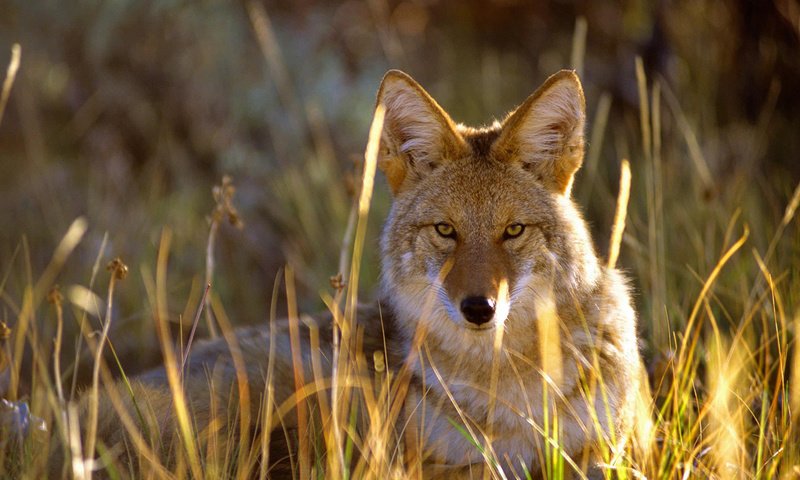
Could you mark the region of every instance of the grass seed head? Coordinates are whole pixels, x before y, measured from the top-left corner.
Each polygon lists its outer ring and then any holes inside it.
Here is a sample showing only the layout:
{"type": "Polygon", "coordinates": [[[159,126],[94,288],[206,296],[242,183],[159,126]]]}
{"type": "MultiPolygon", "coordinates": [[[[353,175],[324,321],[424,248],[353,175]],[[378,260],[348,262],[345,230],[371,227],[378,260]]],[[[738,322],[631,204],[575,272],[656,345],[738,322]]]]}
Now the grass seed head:
{"type": "Polygon", "coordinates": [[[113,260],[109,262],[106,269],[113,274],[116,279],[121,280],[126,278],[128,273],[128,266],[118,257],[113,260]]]}

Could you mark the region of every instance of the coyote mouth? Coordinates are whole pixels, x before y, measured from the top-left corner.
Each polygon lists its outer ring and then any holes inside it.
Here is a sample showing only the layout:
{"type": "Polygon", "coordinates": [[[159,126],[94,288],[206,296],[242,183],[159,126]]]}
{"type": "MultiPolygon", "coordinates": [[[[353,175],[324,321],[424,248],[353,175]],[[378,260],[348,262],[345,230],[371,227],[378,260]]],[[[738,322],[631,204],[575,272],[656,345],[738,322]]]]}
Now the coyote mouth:
{"type": "Polygon", "coordinates": [[[482,325],[475,325],[468,322],[465,322],[464,326],[467,330],[477,332],[483,332],[490,331],[495,329],[497,325],[493,320],[482,325]]]}

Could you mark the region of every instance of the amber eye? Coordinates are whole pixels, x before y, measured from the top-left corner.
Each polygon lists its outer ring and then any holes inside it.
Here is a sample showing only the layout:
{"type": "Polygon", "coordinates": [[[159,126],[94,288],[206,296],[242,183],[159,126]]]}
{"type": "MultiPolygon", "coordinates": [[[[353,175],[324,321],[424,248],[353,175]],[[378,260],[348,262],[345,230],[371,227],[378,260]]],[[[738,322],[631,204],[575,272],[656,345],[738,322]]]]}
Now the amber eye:
{"type": "Polygon", "coordinates": [[[504,232],[504,239],[510,239],[519,237],[523,233],[525,229],[525,225],[517,223],[507,226],[504,232]]]}
{"type": "Polygon", "coordinates": [[[455,238],[456,234],[455,235],[455,230],[453,226],[446,223],[442,222],[434,225],[437,233],[442,237],[451,238],[455,238]]]}

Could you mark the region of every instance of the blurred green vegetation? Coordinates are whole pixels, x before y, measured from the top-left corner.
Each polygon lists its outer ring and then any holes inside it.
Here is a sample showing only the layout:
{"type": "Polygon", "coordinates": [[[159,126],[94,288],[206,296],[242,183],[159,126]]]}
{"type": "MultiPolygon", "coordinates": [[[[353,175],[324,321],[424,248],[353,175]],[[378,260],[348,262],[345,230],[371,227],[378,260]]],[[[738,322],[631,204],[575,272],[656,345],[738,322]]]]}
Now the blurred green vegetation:
{"type": "MultiPolygon", "coordinates": [[[[503,116],[557,69],[572,67],[574,37],[585,19],[585,49],[579,66],[587,97],[591,136],[603,97],[611,100],[608,120],[588,148],[598,161],[582,170],[574,191],[591,222],[599,252],[605,254],[614,208],[620,159],[630,158],[635,182],[621,262],[635,283],[649,365],[669,350],[669,330],[679,331],[707,274],[746,222],[752,248],[765,252],[800,175],[800,7],[795,0],[560,2],[477,1],[276,1],[261,3],[228,1],[130,0],[73,2],[0,0],[0,65],[7,65],[13,42],[22,46],[22,61],[0,131],[0,318],[12,327],[25,287],[38,279],[70,224],[80,215],[88,219],[88,232],[57,278],[59,285],[88,285],[96,256],[123,258],[133,274],[118,286],[111,339],[131,374],[160,361],[141,273],[143,265],[153,270],[161,233],[166,227],[173,233],[169,277],[170,320],[190,319],[198,305],[204,279],[212,187],[229,174],[237,188],[235,199],[245,229],[222,228],[215,248],[216,268],[212,290],[237,324],[264,322],[276,273],[286,262],[295,268],[303,310],[322,308],[319,291],[330,291],[329,277],[335,274],[377,88],[384,70],[399,67],[418,79],[457,121],[477,125],[503,116]],[[641,56],[661,125],[657,148],[642,143],[635,57],[641,56]]],[[[721,281],[713,307],[734,324],[745,311],[756,261],[746,253],[721,281]]],[[[785,280],[787,305],[800,306],[800,232],[794,219],[768,264],[785,280]]],[[[363,292],[373,292],[378,273],[378,232],[390,200],[384,184],[379,181],[364,260],[363,292]]],[[[55,326],[44,303],[37,314],[39,339],[52,338],[55,326]]],[[[78,309],[67,309],[66,338],[75,338],[78,309]]],[[[108,275],[101,271],[92,289],[102,298],[108,275]]]]}

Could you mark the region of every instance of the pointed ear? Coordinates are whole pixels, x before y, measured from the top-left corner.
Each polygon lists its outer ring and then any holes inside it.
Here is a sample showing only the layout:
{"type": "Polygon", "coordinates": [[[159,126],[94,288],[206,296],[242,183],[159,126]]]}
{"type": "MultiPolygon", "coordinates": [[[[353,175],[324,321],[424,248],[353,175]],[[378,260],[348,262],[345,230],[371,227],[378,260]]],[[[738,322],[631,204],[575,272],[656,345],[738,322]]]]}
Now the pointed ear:
{"type": "Polygon", "coordinates": [[[423,88],[408,75],[398,70],[390,70],[384,77],[377,95],[377,103],[385,106],[386,110],[378,166],[385,174],[392,192],[397,194],[432,171],[442,163],[461,154],[465,148],[464,141],[457,132],[454,123],[447,114],[423,88]]]}
{"type": "Polygon", "coordinates": [[[584,150],[585,101],[579,78],[573,71],[563,70],[549,77],[543,85],[512,113],[504,121],[500,137],[493,150],[498,158],[504,158],[518,163],[524,168],[538,175],[544,184],[562,194],[569,195],[574,175],[582,163],[584,150]]]}

